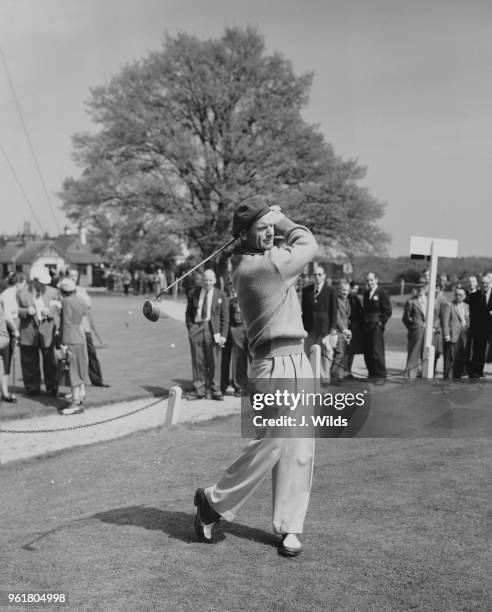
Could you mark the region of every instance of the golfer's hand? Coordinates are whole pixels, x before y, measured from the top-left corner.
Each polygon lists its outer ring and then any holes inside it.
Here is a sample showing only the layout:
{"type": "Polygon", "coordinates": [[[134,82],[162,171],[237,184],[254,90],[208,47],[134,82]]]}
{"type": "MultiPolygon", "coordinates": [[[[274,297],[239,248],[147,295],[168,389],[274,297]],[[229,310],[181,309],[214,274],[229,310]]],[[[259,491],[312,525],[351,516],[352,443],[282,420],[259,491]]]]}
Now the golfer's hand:
{"type": "Polygon", "coordinates": [[[36,310],[35,307],[31,306],[30,305],[27,309],[27,314],[31,316],[34,316],[36,314],[36,310]]]}
{"type": "Polygon", "coordinates": [[[447,336],[444,336],[444,340],[447,342],[451,341],[450,340],[450,336],[449,335],[445,335],[447,336]]]}

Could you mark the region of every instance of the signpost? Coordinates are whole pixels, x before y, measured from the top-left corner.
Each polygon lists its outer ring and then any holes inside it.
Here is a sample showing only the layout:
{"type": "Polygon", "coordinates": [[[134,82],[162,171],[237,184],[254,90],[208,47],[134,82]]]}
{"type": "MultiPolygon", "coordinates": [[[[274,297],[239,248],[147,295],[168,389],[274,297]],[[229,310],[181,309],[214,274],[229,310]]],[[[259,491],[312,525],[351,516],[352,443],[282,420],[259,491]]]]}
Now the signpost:
{"type": "Polygon", "coordinates": [[[426,322],[424,343],[423,366],[422,376],[426,379],[432,379],[434,375],[434,364],[435,350],[432,343],[433,333],[434,312],[438,257],[449,257],[453,258],[457,256],[458,241],[456,240],[411,236],[410,241],[410,254],[412,259],[419,259],[430,258],[430,274],[427,299],[427,307],[425,315],[426,322]]]}

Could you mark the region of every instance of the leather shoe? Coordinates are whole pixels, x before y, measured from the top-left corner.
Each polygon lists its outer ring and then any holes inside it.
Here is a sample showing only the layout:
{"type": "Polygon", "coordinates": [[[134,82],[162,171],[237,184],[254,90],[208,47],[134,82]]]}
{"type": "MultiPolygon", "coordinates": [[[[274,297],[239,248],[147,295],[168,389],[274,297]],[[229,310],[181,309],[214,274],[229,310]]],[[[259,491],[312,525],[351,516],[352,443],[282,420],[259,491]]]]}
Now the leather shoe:
{"type": "Polygon", "coordinates": [[[219,401],[223,401],[224,399],[223,395],[220,393],[216,393],[212,394],[212,399],[219,401]]]}
{"type": "Polygon", "coordinates": [[[195,493],[194,498],[194,504],[197,508],[194,524],[195,532],[198,539],[200,541],[208,543],[212,543],[213,541],[212,537],[208,537],[205,531],[204,526],[213,525],[217,526],[220,520],[220,515],[212,509],[205,495],[203,488],[198,488],[195,493]]]}
{"type": "Polygon", "coordinates": [[[298,556],[302,553],[303,549],[301,543],[295,534],[282,534],[281,540],[279,544],[278,551],[281,556],[293,558],[298,556]],[[288,541],[292,539],[298,543],[298,546],[292,545],[290,541],[288,541]],[[287,544],[285,543],[287,539],[287,544]],[[288,537],[291,536],[291,538],[288,537]]]}
{"type": "Polygon", "coordinates": [[[15,395],[10,394],[8,395],[1,395],[1,401],[9,403],[16,403],[17,401],[17,399],[15,395]]]}

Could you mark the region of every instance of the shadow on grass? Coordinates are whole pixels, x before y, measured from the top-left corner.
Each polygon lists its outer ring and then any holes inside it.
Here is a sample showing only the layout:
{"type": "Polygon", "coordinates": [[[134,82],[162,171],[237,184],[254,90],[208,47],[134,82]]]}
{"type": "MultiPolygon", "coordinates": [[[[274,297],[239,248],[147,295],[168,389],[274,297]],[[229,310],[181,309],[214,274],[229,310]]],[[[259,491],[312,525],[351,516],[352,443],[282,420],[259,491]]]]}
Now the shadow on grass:
{"type": "MultiPolygon", "coordinates": [[[[123,508],[118,508],[94,514],[90,518],[117,525],[131,525],[149,530],[161,531],[170,537],[188,543],[197,543],[193,525],[195,515],[178,511],[170,511],[147,506],[131,506],[123,508]]],[[[273,535],[258,529],[235,523],[227,523],[223,521],[214,532],[214,538],[217,543],[225,539],[225,533],[246,540],[250,540],[272,547],[276,546],[276,541],[273,535]]]]}

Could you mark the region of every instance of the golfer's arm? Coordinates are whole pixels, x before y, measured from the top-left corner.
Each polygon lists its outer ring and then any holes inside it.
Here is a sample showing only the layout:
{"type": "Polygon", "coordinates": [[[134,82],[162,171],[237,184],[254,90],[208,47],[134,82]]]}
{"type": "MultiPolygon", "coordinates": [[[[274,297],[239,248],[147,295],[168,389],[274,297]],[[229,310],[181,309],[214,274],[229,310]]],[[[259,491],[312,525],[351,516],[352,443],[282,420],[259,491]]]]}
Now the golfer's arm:
{"type": "Polygon", "coordinates": [[[314,237],[308,228],[294,223],[283,215],[275,226],[276,233],[281,235],[285,238],[286,244],[282,246],[272,249],[272,260],[287,284],[292,284],[305,267],[313,258],[318,250],[318,246],[314,237]]]}

